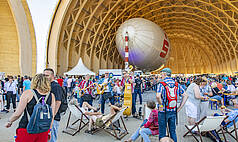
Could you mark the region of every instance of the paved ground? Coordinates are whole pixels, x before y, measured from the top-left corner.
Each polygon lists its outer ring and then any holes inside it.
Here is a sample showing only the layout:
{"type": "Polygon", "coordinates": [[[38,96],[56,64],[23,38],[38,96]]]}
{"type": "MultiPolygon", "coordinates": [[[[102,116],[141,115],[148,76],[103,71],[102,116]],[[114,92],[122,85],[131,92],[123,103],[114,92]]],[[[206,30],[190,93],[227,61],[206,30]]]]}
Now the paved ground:
{"type": "MultiPolygon", "coordinates": [[[[87,134],[84,133],[84,130],[74,136],[71,136],[61,132],[65,128],[68,116],[68,114],[66,114],[63,118],[60,124],[59,133],[59,137],[58,142],[121,142],[114,138],[104,132],[100,132],[93,135],[87,134]]],[[[0,113],[0,118],[1,116],[0,123],[0,135],[1,139],[0,142],[12,142],[14,138],[15,132],[16,127],[17,129],[18,122],[19,121],[15,122],[11,128],[7,129],[4,126],[8,119],[12,113],[12,112],[7,114],[3,113],[0,113]]],[[[177,127],[177,133],[178,141],[181,142],[191,142],[196,141],[190,136],[189,136],[185,138],[182,137],[185,132],[185,128],[184,126],[186,123],[186,117],[184,109],[182,109],[178,116],[179,120],[179,123],[177,127]]],[[[121,140],[122,141],[123,141],[129,138],[142,122],[142,120],[135,119],[129,117],[129,118],[125,120],[125,123],[129,132],[130,133],[121,140]]],[[[149,100],[155,100],[155,93],[151,92],[147,92],[143,94],[143,103],[144,103],[149,100]]],[[[150,139],[153,142],[158,141],[158,138],[154,137],[150,139]]],[[[204,138],[204,142],[210,142],[211,140],[204,138]]],[[[213,111],[209,110],[210,113],[214,113],[216,111],[213,111]]],[[[235,141],[230,139],[229,138],[229,142],[235,141]]],[[[139,139],[135,142],[138,142],[142,139],[139,139]]]]}

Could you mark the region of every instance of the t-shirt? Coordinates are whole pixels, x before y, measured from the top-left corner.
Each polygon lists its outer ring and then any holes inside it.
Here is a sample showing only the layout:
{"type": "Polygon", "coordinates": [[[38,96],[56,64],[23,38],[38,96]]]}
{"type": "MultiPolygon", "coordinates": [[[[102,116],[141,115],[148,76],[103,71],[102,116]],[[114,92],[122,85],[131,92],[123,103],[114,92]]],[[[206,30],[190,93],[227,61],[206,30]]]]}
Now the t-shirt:
{"type": "Polygon", "coordinates": [[[135,89],[141,89],[141,85],[142,83],[141,79],[135,79],[135,84],[136,82],[135,89]]]}
{"type": "Polygon", "coordinates": [[[65,78],[63,82],[63,86],[66,87],[67,87],[67,82],[68,78],[65,78]]]}
{"type": "Polygon", "coordinates": [[[234,85],[228,85],[227,90],[227,91],[234,92],[236,91],[236,89],[234,85]]]}
{"type": "Polygon", "coordinates": [[[228,77],[223,76],[225,77],[221,78],[224,80],[228,80],[228,77]]]}
{"type": "MultiPolygon", "coordinates": [[[[109,85],[107,85],[105,91],[103,92],[110,92],[109,85]]],[[[104,85],[106,85],[108,83],[109,79],[104,79],[104,83],[103,81],[104,85]]]]}
{"type": "Polygon", "coordinates": [[[31,81],[29,80],[24,80],[23,85],[24,88],[25,86],[25,91],[28,90],[32,89],[31,88],[31,81]]]}
{"type": "MultiPolygon", "coordinates": [[[[61,86],[57,83],[54,81],[52,82],[51,83],[51,93],[53,93],[55,97],[56,102],[57,101],[61,101],[62,102],[63,97],[64,93],[63,95],[63,90],[61,86]]],[[[55,116],[54,118],[55,119],[53,120],[60,121],[60,115],[59,111],[58,111],[55,116]]]]}
{"type": "Polygon", "coordinates": [[[74,92],[78,99],[79,97],[80,99],[79,92],[80,94],[80,89],[77,85],[76,87],[75,85],[74,92]]]}
{"type": "Polygon", "coordinates": [[[58,84],[62,87],[63,86],[63,82],[64,80],[60,78],[58,79],[57,80],[58,84]]]}
{"type": "Polygon", "coordinates": [[[67,80],[67,87],[71,87],[72,79],[71,78],[67,80]]]}
{"type": "Polygon", "coordinates": [[[120,86],[116,85],[116,90],[117,94],[121,94],[121,90],[120,86]]]}

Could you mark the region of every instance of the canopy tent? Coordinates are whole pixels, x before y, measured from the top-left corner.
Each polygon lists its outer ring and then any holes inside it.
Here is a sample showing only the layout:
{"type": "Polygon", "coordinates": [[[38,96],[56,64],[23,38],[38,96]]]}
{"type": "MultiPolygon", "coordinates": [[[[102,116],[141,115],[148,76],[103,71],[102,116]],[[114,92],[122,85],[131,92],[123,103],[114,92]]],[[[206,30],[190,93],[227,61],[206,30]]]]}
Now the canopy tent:
{"type": "Polygon", "coordinates": [[[69,71],[63,74],[67,75],[65,74],[70,75],[87,75],[87,74],[91,75],[95,75],[95,73],[89,70],[83,63],[83,62],[81,58],[79,58],[78,64],[72,69],[69,71]]]}

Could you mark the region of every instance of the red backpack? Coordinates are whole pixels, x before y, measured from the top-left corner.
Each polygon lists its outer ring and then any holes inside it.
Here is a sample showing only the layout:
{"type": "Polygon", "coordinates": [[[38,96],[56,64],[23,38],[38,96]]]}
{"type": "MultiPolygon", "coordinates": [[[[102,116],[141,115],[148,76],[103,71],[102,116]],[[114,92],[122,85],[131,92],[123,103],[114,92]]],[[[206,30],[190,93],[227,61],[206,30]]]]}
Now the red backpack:
{"type": "Polygon", "coordinates": [[[173,109],[177,107],[177,96],[178,84],[176,81],[174,87],[172,88],[169,87],[168,84],[167,84],[164,82],[159,82],[165,87],[166,93],[166,101],[165,105],[166,103],[166,108],[169,109],[173,109]]]}

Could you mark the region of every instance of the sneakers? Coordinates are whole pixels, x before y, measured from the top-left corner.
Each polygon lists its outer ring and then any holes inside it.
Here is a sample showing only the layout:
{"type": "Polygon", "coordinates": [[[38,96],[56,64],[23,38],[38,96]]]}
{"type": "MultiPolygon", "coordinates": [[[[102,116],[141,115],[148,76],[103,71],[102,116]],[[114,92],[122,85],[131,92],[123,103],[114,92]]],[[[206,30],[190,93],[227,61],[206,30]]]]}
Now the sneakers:
{"type": "Polygon", "coordinates": [[[85,134],[86,133],[93,135],[93,134],[92,130],[85,130],[85,134]]]}
{"type": "Polygon", "coordinates": [[[8,110],[4,109],[2,110],[0,111],[2,112],[6,112],[8,110]]]}

